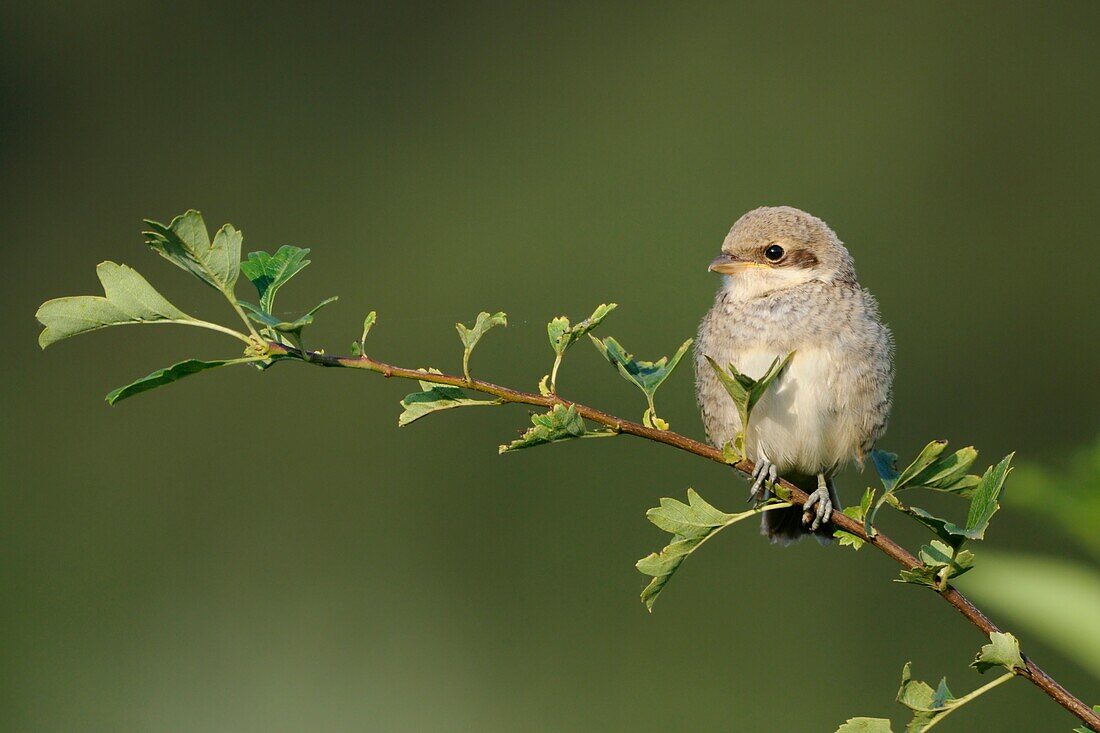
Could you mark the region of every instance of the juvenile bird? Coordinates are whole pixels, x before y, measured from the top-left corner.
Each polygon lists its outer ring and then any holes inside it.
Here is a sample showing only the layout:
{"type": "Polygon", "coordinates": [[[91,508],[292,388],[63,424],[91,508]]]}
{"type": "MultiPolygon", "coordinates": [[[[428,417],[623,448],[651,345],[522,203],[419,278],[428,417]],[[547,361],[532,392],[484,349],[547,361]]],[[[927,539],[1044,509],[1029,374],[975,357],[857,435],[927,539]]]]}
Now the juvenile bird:
{"type": "Polygon", "coordinates": [[[858,284],[851,255],[825,222],[801,210],[785,206],[758,208],[743,215],[731,228],[709,269],[723,276],[713,307],[702,321],[696,342],[695,361],[697,397],[709,441],[719,448],[733,440],[742,428],[737,410],[706,360],[707,355],[723,366],[730,364],[749,376],[759,379],[775,358],[795,352],[791,362],[752,411],[745,435],[746,455],[756,463],[750,496],[759,501],[769,496],[768,484],[782,476],[811,495],[805,506],[764,512],[761,530],[773,541],[787,543],[807,532],[830,538],[832,511],[840,508],[832,478],[851,458],[861,462],[885,430],[892,401],[892,335],[879,319],[876,300],[858,284]]]}

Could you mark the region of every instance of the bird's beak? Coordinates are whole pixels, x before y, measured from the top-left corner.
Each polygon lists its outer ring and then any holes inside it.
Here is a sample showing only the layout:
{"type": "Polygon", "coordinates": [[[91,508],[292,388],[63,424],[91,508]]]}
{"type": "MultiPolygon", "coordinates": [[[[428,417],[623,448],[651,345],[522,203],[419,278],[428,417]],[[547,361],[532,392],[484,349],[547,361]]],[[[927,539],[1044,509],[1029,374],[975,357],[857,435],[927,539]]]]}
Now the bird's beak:
{"type": "Polygon", "coordinates": [[[730,254],[722,253],[711,262],[708,268],[708,271],[729,275],[738,273],[748,269],[756,265],[756,262],[747,261],[730,254]]]}

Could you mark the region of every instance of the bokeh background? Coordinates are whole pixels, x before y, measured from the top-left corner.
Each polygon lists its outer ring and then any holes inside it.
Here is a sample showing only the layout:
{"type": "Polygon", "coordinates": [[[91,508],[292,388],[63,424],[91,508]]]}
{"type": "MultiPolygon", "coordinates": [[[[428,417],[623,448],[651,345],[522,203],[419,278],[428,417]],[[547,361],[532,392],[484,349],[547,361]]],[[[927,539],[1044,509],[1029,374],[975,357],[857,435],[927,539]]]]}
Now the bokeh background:
{"type": "MultiPolygon", "coordinates": [[[[98,292],[93,266],[107,258],[133,265],[182,308],[231,319],[224,304],[142,246],[139,221],[201,208],[212,228],[230,220],[245,232],[245,250],[312,246],[314,264],[279,296],[288,311],[340,294],[309,334],[313,344],[344,351],[370,308],[380,312],[369,350],[397,364],[458,369],[461,351],[452,325],[484,309],[508,311],[510,327],[488,335],[473,358],[475,374],[531,390],[550,365],[544,322],[560,312],[583,318],[600,301],[621,304],[603,329],[644,358],[663,355],[693,333],[718,283],[704,270],[736,216],[758,204],[794,204],[826,218],[848,245],[898,339],[897,401],[885,447],[909,455],[934,436],[979,446],[987,463],[1013,449],[1039,475],[1094,439],[1100,402],[1095,376],[1100,77],[1097,3],[413,3],[5,2],[0,8],[0,192],[6,325],[0,493],[0,728],[12,731],[533,731],[674,730],[831,731],[850,715],[890,715],[902,663],[963,693],[982,681],[966,667],[982,638],[934,595],[890,582],[897,568],[873,551],[769,546],[748,526],[730,530],[682,568],[650,616],[636,597],[645,581],[632,565],[666,538],[643,518],[645,509],[692,486],[723,509],[743,507],[745,484],[720,467],[642,440],[584,441],[499,457],[495,449],[529,422],[523,408],[443,413],[398,431],[398,400],[412,387],[368,375],[296,367],[211,373],[108,409],[100,399],[109,389],[187,356],[233,355],[233,342],[186,329],[113,329],[38,352],[33,311],[47,297],[98,292]]],[[[945,724],[955,729],[1067,731],[1074,721],[1027,683],[1004,686],[945,724]]],[[[569,352],[559,383],[565,395],[639,417],[643,401],[584,343],[569,352]]],[[[1055,523],[1010,500],[985,544],[1095,563],[1055,523]]],[[[1026,650],[1080,696],[1100,703],[1100,681],[1055,645],[1021,631],[1026,650]]],[[[657,397],[674,430],[701,435],[686,364],[657,397]]],[[[923,535],[891,516],[884,526],[913,547],[923,535]]],[[[850,473],[841,495],[852,499],[874,477],[850,473]]]]}

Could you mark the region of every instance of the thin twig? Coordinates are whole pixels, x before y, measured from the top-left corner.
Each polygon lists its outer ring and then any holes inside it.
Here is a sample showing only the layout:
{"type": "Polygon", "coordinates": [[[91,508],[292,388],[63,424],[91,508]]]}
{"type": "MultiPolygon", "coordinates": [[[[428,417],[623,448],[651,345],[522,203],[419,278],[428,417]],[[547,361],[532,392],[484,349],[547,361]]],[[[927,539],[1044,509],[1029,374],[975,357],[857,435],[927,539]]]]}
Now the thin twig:
{"type": "MultiPolygon", "coordinates": [[[[464,388],[494,396],[503,402],[533,405],[549,408],[556,404],[571,406],[584,418],[619,432],[666,444],[707,459],[727,465],[719,449],[671,431],[657,430],[554,395],[546,396],[511,389],[486,381],[395,366],[367,357],[335,356],[314,352],[303,352],[280,344],[270,343],[269,347],[271,355],[286,357],[325,367],[363,369],[384,375],[464,388]]],[[[1060,705],[1081,720],[1094,731],[1100,732],[1100,716],[1024,655],[1025,669],[1017,670],[1017,674],[1033,683],[1060,705]]],[[[861,523],[835,511],[831,520],[836,527],[857,536],[878,549],[907,569],[919,568],[922,563],[907,550],[879,531],[869,536],[861,523]]],[[[979,609],[952,585],[948,584],[937,593],[954,607],[987,637],[1000,629],[979,609]]],[[[790,502],[803,506],[809,496],[795,485],[781,479],[779,483],[790,492],[790,502]]],[[[731,466],[748,478],[754,469],[753,461],[745,460],[731,466]]]]}

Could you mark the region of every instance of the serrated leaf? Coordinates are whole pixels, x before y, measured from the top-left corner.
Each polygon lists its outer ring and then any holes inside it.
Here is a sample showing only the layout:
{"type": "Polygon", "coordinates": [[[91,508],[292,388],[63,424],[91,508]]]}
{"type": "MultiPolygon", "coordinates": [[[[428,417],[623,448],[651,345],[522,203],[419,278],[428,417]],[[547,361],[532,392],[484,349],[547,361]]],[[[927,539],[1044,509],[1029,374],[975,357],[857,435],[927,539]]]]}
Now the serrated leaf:
{"type": "Polygon", "coordinates": [[[945,679],[941,679],[938,687],[934,689],[922,681],[910,679],[910,664],[907,662],[903,670],[902,683],[897,696],[897,701],[909,709],[913,716],[906,728],[906,733],[924,733],[941,715],[945,715],[954,707],[955,699],[948,688],[945,679]]]}
{"type": "Polygon", "coordinates": [[[370,311],[367,315],[364,320],[362,332],[359,344],[361,352],[365,350],[365,342],[371,329],[377,320],[377,313],[374,311],[370,311]]]}
{"type": "Polygon", "coordinates": [[[639,388],[646,397],[648,408],[642,418],[646,426],[660,430],[666,430],[670,427],[667,422],[657,416],[654,403],[655,392],[674,370],[692,343],[692,339],[686,340],[671,358],[665,356],[654,362],[636,359],[624,349],[614,338],[610,337],[601,340],[590,334],[589,338],[604,357],[620,374],[624,378],[639,388]]]}
{"type": "Polygon", "coordinates": [[[896,697],[897,701],[911,710],[929,710],[936,695],[934,689],[925,682],[918,680],[913,680],[911,674],[911,663],[907,662],[903,668],[901,685],[896,697]]]}
{"type": "Polygon", "coordinates": [[[705,501],[692,489],[687,489],[688,504],[670,498],[661,498],[660,506],[648,510],[645,515],[653,524],[666,531],[685,539],[694,539],[704,536],[717,527],[732,519],[734,515],[722,512],[705,501]]]}
{"type": "Polygon", "coordinates": [[[949,455],[938,459],[904,482],[906,487],[923,488],[954,493],[967,497],[980,481],[979,477],[967,474],[978,455],[978,451],[968,446],[949,455]]]}
{"type": "Polygon", "coordinates": [[[849,719],[837,729],[836,733],[893,733],[890,719],[862,717],[858,717],[849,719]]]}
{"type": "Polygon", "coordinates": [[[278,290],[287,282],[312,262],[306,258],[311,250],[285,244],[273,256],[264,251],[252,252],[240,266],[241,271],[257,289],[260,299],[260,305],[263,310],[269,313],[273,312],[274,299],[278,290]]]}
{"type": "Polygon", "coordinates": [[[97,274],[104,290],[105,296],[73,296],[46,301],[39,309],[35,316],[45,327],[39,338],[40,347],[45,348],[65,338],[111,326],[157,322],[196,322],[192,317],[184,313],[164,298],[138,273],[127,266],[104,261],[97,268],[97,274]]]}
{"type": "Polygon", "coordinates": [[[652,553],[636,563],[637,570],[653,578],[641,593],[641,598],[650,612],[664,587],[683,561],[704,542],[719,531],[746,518],[774,509],[790,506],[789,503],[770,503],[739,514],[728,514],[717,509],[705,501],[692,489],[687,489],[688,504],[669,498],[662,498],[660,506],[647,511],[646,516],[652,523],[673,535],[671,542],[658,552],[652,553]]]}
{"type": "Polygon", "coordinates": [[[995,466],[988,469],[982,477],[980,482],[974,490],[968,515],[966,527],[969,532],[978,533],[976,538],[981,539],[992,517],[1000,508],[999,499],[1006,479],[1010,470],[1010,465],[1015,453],[1007,456],[995,466]]]}
{"type": "Polygon", "coordinates": [[[964,549],[957,552],[952,560],[953,548],[947,544],[934,540],[928,545],[923,545],[919,555],[921,565],[911,569],[902,570],[897,580],[901,582],[922,585],[939,589],[950,579],[963,575],[973,567],[975,558],[974,553],[964,549]]]}
{"type": "Polygon", "coordinates": [[[1024,669],[1025,665],[1020,652],[1019,643],[1015,636],[1010,633],[992,632],[990,636],[990,643],[982,646],[975,659],[970,666],[982,673],[994,667],[1002,667],[1011,672],[1020,669],[1024,669]]]}
{"type": "Polygon", "coordinates": [[[722,448],[722,452],[723,462],[732,465],[739,463],[745,458],[743,447],[743,436],[738,436],[739,440],[727,441],[722,448]]]}
{"type": "Polygon", "coordinates": [[[280,333],[300,337],[302,329],[313,323],[313,316],[322,308],[338,300],[338,296],[333,296],[323,301],[294,321],[284,321],[265,311],[260,307],[245,301],[237,301],[245,310],[249,318],[256,322],[271,328],[280,333]]]}
{"type": "Polygon", "coordinates": [[[549,412],[531,416],[533,427],[526,430],[520,438],[506,445],[499,446],[499,453],[503,453],[576,438],[609,437],[616,434],[609,431],[588,431],[583,419],[572,405],[566,407],[556,403],[549,412]]]}
{"type": "Polygon", "coordinates": [[[456,323],[456,329],[464,346],[463,363],[463,372],[466,379],[470,381],[469,359],[473,350],[483,335],[489,330],[496,326],[508,326],[505,312],[499,312],[492,314],[481,312],[477,317],[472,327],[467,327],[461,323],[456,323]]]}
{"type": "Polygon", "coordinates": [[[744,430],[748,426],[752,411],[773,383],[783,372],[794,356],[794,351],[783,358],[776,357],[762,376],[758,380],[739,371],[734,364],[729,364],[727,370],[723,368],[709,356],[704,355],[719,381],[733,401],[738,412],[742,429],[738,435],[738,441],[743,443],[744,430]]]}
{"type": "Polygon", "coordinates": [[[907,514],[928,528],[942,540],[953,547],[959,547],[969,539],[983,539],[980,535],[950,521],[933,515],[922,508],[904,505],[899,501],[895,501],[895,506],[901,511],[907,514]]]}
{"type": "Polygon", "coordinates": [[[460,407],[471,406],[490,406],[502,404],[499,400],[482,400],[469,398],[461,388],[445,385],[434,384],[430,382],[420,381],[419,383],[423,391],[408,394],[400,403],[403,409],[398,419],[399,428],[407,425],[433,412],[460,407]]]}
{"type": "MultiPolygon", "coordinates": [[[[870,509],[876,492],[873,488],[868,487],[865,491],[859,504],[847,507],[842,510],[842,514],[858,522],[862,522],[870,509]]],[[[866,541],[857,535],[839,529],[834,531],[834,537],[838,539],[841,546],[850,546],[857,551],[862,548],[866,541]]]]}
{"type": "Polygon", "coordinates": [[[935,463],[946,448],[949,443],[945,440],[936,440],[926,445],[911,464],[900,472],[892,490],[901,490],[917,476],[935,463]]]}
{"type": "Polygon", "coordinates": [[[167,226],[150,220],[144,221],[151,229],[145,232],[146,243],[166,259],[194,275],[212,287],[228,295],[232,293],[240,271],[240,262],[242,234],[229,224],[224,225],[216,234],[212,243],[200,212],[190,210],[184,214],[176,217],[167,226]]]}
{"type": "Polygon", "coordinates": [[[960,526],[950,521],[933,515],[925,510],[918,507],[903,505],[895,496],[894,501],[896,507],[926,526],[942,540],[953,547],[959,547],[968,540],[982,540],[992,517],[1000,508],[999,499],[1006,478],[1010,470],[1010,464],[1014,454],[1010,454],[998,464],[987,469],[978,486],[972,491],[970,509],[965,526],[960,526]]]}
{"type": "Polygon", "coordinates": [[[599,305],[589,317],[572,326],[568,317],[562,316],[556,317],[549,322],[547,328],[548,337],[552,348],[556,354],[561,355],[576,341],[597,327],[607,315],[618,306],[614,303],[599,305]]]}
{"type": "Polygon", "coordinates": [[[473,326],[468,328],[463,323],[456,323],[456,329],[464,346],[468,350],[472,350],[487,331],[496,326],[507,326],[506,313],[500,312],[491,315],[486,312],[480,312],[473,326]]]}
{"type": "Polygon", "coordinates": [[[610,337],[601,340],[589,334],[589,338],[604,357],[626,380],[632,383],[650,398],[674,370],[692,343],[692,339],[685,341],[671,358],[664,356],[656,361],[648,361],[636,359],[624,349],[614,338],[610,337]]]}
{"type": "Polygon", "coordinates": [[[166,368],[158,370],[130,384],[112,391],[106,398],[108,404],[113,405],[122,400],[177,381],[191,375],[204,371],[225,366],[258,362],[253,358],[240,358],[236,359],[207,361],[192,359],[183,361],[166,368]]]}

